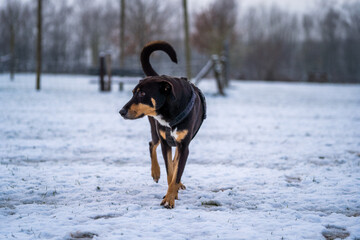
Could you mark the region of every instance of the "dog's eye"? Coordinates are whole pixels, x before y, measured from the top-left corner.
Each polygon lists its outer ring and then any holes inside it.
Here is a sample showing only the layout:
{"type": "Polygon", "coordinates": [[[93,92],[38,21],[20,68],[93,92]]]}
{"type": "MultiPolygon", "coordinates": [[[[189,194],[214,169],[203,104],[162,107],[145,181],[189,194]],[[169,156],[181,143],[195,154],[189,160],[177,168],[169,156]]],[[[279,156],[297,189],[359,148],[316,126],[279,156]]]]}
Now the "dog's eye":
{"type": "Polygon", "coordinates": [[[142,91],[138,91],[138,96],[143,97],[145,96],[145,92],[142,91]]]}

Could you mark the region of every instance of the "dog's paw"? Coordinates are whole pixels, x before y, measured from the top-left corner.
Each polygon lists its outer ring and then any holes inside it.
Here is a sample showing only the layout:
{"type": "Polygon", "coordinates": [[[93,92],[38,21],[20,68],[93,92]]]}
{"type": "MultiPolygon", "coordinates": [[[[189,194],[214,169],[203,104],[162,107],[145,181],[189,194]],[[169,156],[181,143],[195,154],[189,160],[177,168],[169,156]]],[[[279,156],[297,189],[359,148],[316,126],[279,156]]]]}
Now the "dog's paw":
{"type": "Polygon", "coordinates": [[[171,209],[175,207],[175,199],[178,197],[173,194],[166,194],[166,195],[162,201],[160,205],[164,206],[166,208],[171,209]]]}
{"type": "MultiPolygon", "coordinates": [[[[178,197],[178,191],[175,195],[175,200],[179,200],[178,197]]],[[[162,197],[164,198],[162,199],[165,199],[166,195],[162,197]]]]}
{"type": "Polygon", "coordinates": [[[186,189],[186,186],[184,185],[180,182],[180,184],[179,189],[184,190],[186,189]]]}
{"type": "Polygon", "coordinates": [[[153,170],[151,170],[151,175],[155,182],[157,183],[159,181],[160,177],[160,167],[157,171],[157,169],[153,170]]]}
{"type": "Polygon", "coordinates": [[[159,165],[155,166],[152,166],[151,169],[151,175],[153,179],[157,184],[160,178],[160,169],[159,165]]]}

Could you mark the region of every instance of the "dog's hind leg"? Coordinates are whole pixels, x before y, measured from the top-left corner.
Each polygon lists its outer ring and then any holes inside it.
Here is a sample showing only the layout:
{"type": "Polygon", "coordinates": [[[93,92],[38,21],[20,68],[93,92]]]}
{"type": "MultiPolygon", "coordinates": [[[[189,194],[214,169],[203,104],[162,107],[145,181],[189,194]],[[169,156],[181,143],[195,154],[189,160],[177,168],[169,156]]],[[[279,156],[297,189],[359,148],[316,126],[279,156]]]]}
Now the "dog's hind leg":
{"type": "MultiPolygon", "coordinates": [[[[176,147],[175,156],[174,155],[173,165],[174,173],[176,169],[176,172],[178,168],[179,156],[179,147],[176,147]]],[[[179,181],[179,189],[184,190],[186,189],[186,186],[184,185],[179,181]]],[[[178,197],[175,198],[178,199],[178,197]]],[[[184,166],[183,167],[184,169],[184,166]]]]}
{"type": "Polygon", "coordinates": [[[154,181],[157,183],[160,177],[160,169],[158,161],[157,156],[156,150],[160,142],[158,135],[157,136],[156,125],[155,121],[152,117],[148,117],[150,123],[151,129],[151,131],[152,141],[149,142],[149,146],[151,161],[151,175],[154,181]]]}

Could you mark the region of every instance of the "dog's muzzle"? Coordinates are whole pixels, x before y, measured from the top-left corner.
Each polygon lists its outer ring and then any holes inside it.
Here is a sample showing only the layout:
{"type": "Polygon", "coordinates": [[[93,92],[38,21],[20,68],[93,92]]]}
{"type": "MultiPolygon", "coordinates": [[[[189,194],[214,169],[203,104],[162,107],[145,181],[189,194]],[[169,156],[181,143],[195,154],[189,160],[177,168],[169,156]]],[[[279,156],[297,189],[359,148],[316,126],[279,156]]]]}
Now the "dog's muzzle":
{"type": "Polygon", "coordinates": [[[119,113],[123,118],[126,118],[126,116],[128,112],[128,110],[123,108],[123,109],[120,110],[119,113]]]}

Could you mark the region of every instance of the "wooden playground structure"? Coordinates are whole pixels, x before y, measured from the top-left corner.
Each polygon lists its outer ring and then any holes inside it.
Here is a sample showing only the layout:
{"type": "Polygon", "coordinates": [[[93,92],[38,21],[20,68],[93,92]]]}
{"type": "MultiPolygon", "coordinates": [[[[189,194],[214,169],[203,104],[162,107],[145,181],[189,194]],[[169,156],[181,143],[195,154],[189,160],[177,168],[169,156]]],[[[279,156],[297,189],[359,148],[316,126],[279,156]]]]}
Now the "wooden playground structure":
{"type": "MultiPolygon", "coordinates": [[[[212,71],[215,79],[218,92],[219,95],[225,96],[225,92],[224,89],[229,86],[228,69],[228,57],[224,54],[220,56],[218,55],[212,55],[208,61],[196,76],[190,80],[197,86],[201,80],[205,77],[212,71]]],[[[99,80],[100,92],[106,92],[111,91],[112,77],[111,62],[111,55],[108,53],[100,53],[99,80]]],[[[119,91],[123,91],[123,87],[125,82],[129,82],[124,80],[125,81],[119,81],[119,91]]]]}

